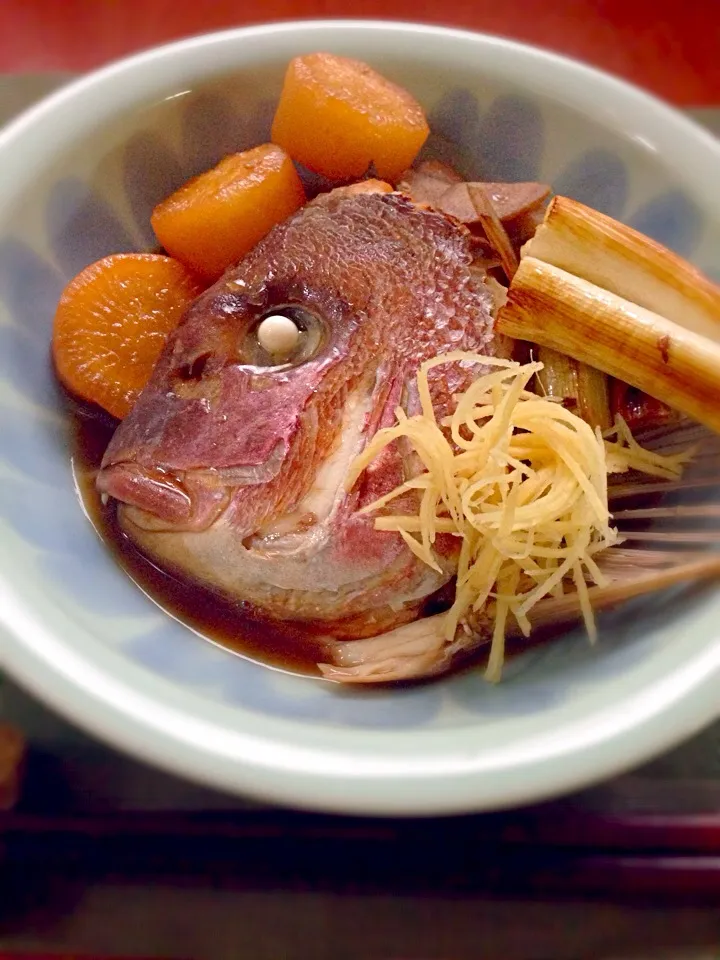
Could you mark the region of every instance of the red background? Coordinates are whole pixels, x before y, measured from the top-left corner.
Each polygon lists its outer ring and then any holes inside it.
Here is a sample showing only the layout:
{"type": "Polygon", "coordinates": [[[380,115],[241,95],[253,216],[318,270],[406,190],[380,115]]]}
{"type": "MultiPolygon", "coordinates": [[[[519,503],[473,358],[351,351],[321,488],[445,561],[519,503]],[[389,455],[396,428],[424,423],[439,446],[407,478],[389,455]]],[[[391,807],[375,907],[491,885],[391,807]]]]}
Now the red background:
{"type": "Polygon", "coordinates": [[[413,20],[466,27],[516,38],[578,57],[631,80],[682,106],[720,105],[720,7],[717,0],[452,0],[292,0],[0,0],[0,71],[84,70],[137,49],[207,30],[277,19],[350,16],[413,20]]]}

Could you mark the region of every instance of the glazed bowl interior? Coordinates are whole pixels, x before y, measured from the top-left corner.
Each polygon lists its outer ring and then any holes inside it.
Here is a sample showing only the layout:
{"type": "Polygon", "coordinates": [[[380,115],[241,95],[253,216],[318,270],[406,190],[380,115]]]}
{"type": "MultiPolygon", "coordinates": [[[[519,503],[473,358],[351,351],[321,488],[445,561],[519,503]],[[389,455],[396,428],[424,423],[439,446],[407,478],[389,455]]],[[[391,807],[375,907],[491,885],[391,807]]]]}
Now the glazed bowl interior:
{"type": "Polygon", "coordinates": [[[48,346],[54,307],[63,285],[83,266],[111,252],[152,248],[149,214],[156,203],[186,179],[230,153],[266,141],[286,62],[298,52],[324,49],[365,59],[416,95],[429,114],[433,136],[424,153],[453,160],[465,175],[488,180],[539,180],[635,226],[712,272],[720,249],[720,195],[716,188],[720,157],[717,144],[673,112],[629,87],[570,62],[505,42],[457,32],[390,24],[306,23],[247,30],[191,40],[120,63],[67,88],[13,125],[0,139],[0,612],[3,623],[1,662],[38,695],[97,735],[154,763],[216,786],[292,804],[340,811],[407,814],[478,810],[539,798],[576,787],[640,761],[709,722],[718,712],[720,593],[707,589],[667,594],[602,618],[599,642],[592,648],[579,630],[513,658],[500,687],[487,686],[478,670],[406,688],[345,689],[257,664],[208,642],[159,610],[117,566],[80,507],[73,481],[66,415],[49,367],[48,346]]]}

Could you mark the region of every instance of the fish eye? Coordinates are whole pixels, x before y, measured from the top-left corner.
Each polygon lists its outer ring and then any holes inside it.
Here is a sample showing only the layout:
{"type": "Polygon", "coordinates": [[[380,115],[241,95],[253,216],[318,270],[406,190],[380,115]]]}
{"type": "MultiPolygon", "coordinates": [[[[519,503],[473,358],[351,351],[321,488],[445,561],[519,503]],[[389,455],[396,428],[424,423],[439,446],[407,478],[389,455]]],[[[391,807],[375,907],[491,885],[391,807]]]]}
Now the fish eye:
{"type": "Polygon", "coordinates": [[[296,348],[302,335],[300,330],[293,319],[281,314],[272,314],[261,321],[257,329],[257,335],[260,346],[269,353],[280,358],[292,353],[296,348]]]}
{"type": "Polygon", "coordinates": [[[287,304],[270,308],[260,316],[245,335],[244,341],[240,346],[241,362],[260,367],[294,367],[306,362],[316,356],[326,339],[326,325],[317,314],[301,306],[287,304]]]}

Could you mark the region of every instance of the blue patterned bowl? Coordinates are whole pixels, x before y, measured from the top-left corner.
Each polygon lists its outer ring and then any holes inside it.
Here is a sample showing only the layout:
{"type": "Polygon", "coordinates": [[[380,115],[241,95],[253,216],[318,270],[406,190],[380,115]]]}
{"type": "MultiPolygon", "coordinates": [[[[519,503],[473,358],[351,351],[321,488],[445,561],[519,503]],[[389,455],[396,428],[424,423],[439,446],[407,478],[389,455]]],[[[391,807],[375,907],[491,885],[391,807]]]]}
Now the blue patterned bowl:
{"type": "Polygon", "coordinates": [[[73,487],[66,425],[47,357],[51,320],[61,287],[85,264],[111,252],[151,246],[149,215],[155,202],[227,153],[265,141],[287,59],[301,52],[328,49],[368,60],[417,95],[431,115],[434,155],[449,154],[466,174],[492,180],[537,179],[634,225],[711,271],[720,262],[720,145],[665,106],[622,83],[567,60],[500,40],[459,32],[388,23],[309,22],[248,29],[194,39],[136,56],[78,81],[30,111],[0,135],[0,604],[1,664],[41,698],[95,734],[157,765],[219,787],[296,805],[340,811],[412,814],[488,809],[567,791],[636,763],[688,736],[720,714],[720,592],[666,596],[603,620],[600,643],[591,649],[580,632],[515,659],[498,689],[486,686],[477,671],[409,689],[351,691],[264,667],[218,648],[163,614],[116,565],[81,510],[73,487]]]}

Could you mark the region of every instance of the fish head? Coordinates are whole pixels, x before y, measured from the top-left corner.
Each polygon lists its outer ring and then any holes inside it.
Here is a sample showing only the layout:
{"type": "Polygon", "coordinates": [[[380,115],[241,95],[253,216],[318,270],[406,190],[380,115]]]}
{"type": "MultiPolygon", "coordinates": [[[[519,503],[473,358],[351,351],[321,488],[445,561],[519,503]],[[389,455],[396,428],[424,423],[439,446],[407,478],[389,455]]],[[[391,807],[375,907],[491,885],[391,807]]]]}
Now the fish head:
{"type": "MultiPolygon", "coordinates": [[[[360,508],[406,480],[419,468],[401,444],[393,444],[369,467],[353,490],[345,489],[352,462],[379,429],[393,424],[397,407],[417,413],[416,375],[422,361],[452,349],[491,351],[493,340],[489,293],[473,278],[467,229],[447,216],[419,207],[400,194],[338,191],[315,200],[282,224],[190,307],[168,342],[146,388],[111,440],[99,473],[98,489],[119,502],[121,523],[140,548],[161,563],[232,595],[247,599],[281,617],[332,619],[396,605],[396,623],[408,618],[400,597],[413,604],[452,576],[452,562],[439,574],[422,567],[398,534],[378,533],[360,508]],[[279,361],[263,352],[257,334],[262,319],[279,312],[294,320],[300,332],[296,349],[279,361]]],[[[431,389],[441,414],[451,395],[468,382],[469,371],[458,368],[434,375],[431,389]]]]}

